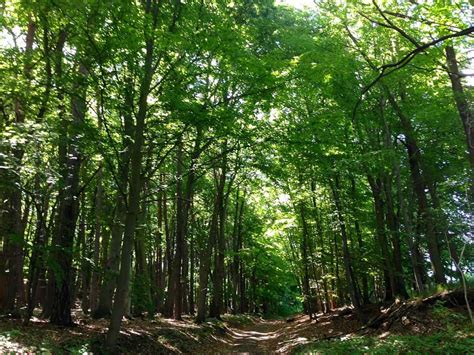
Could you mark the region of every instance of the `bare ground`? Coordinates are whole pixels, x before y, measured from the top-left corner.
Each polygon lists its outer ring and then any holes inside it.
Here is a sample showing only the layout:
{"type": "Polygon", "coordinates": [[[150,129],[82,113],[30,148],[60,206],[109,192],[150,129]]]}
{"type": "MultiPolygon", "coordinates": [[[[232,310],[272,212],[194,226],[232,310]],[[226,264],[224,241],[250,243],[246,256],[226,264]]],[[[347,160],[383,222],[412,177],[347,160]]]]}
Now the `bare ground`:
{"type": "MultiPolygon", "coordinates": [[[[290,323],[283,320],[268,320],[252,317],[246,318],[246,324],[231,316],[225,316],[223,321],[212,321],[199,325],[195,324],[190,318],[180,321],[161,319],[148,320],[136,319],[124,321],[119,341],[119,353],[193,353],[197,354],[238,353],[260,354],[265,353],[289,353],[293,347],[317,338],[340,334],[353,330],[359,326],[358,321],[327,315],[315,321],[306,316],[297,316],[290,323]]],[[[108,325],[107,320],[94,320],[83,316],[74,327],[64,328],[51,325],[45,321],[36,318],[27,326],[23,325],[20,320],[10,319],[0,319],[0,353],[9,352],[24,352],[67,353],[90,351],[103,354],[102,345],[108,325]]]]}
{"type": "MultiPolygon", "coordinates": [[[[446,326],[443,320],[433,314],[433,299],[424,300],[412,301],[384,307],[380,305],[373,305],[365,310],[365,315],[373,320],[364,325],[360,323],[353,311],[348,308],[339,309],[326,314],[319,314],[312,320],[307,316],[299,315],[287,320],[269,320],[248,316],[224,316],[222,321],[214,320],[198,325],[189,316],[181,322],[162,318],[124,320],[116,353],[151,354],[183,353],[204,354],[266,354],[291,353],[297,348],[303,345],[330,339],[345,339],[355,336],[374,336],[380,338],[393,334],[409,334],[422,335],[442,331],[446,326]]],[[[56,354],[93,352],[99,354],[105,354],[103,346],[108,325],[108,320],[94,320],[78,311],[75,315],[76,326],[65,328],[51,325],[46,321],[34,317],[27,327],[18,319],[0,318],[0,353],[52,353],[56,354]]],[[[453,315],[465,313],[464,306],[459,305],[453,315]]]]}

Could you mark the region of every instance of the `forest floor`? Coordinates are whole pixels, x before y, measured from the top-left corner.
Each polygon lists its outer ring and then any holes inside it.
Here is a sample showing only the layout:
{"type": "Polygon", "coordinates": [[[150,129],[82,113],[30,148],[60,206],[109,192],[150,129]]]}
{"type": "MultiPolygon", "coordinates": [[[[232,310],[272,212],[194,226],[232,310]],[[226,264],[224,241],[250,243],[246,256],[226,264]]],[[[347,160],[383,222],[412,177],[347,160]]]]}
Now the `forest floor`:
{"type": "MultiPolygon", "coordinates": [[[[352,310],[348,308],[337,309],[326,314],[318,314],[315,320],[301,314],[288,319],[264,319],[252,316],[224,316],[222,320],[212,320],[200,325],[195,324],[191,317],[185,317],[182,322],[162,318],[146,319],[137,318],[124,321],[119,341],[119,352],[141,354],[178,353],[210,354],[237,353],[257,354],[306,352],[325,353],[447,353],[472,353],[474,349],[474,327],[470,325],[464,307],[446,307],[437,302],[425,306],[420,300],[390,306],[373,305],[365,310],[365,314],[372,319],[371,327],[361,324],[352,310]]],[[[19,320],[0,318],[0,353],[51,353],[55,354],[92,352],[100,354],[104,352],[102,346],[108,326],[108,320],[94,320],[78,311],[75,315],[76,325],[69,328],[54,326],[36,317],[26,326],[19,320]]]]}
{"type": "MultiPolygon", "coordinates": [[[[124,321],[119,342],[120,353],[188,353],[203,354],[226,353],[249,353],[253,354],[272,353],[287,353],[297,346],[309,342],[314,339],[347,334],[359,328],[360,324],[352,319],[352,314],[348,319],[332,315],[322,316],[318,321],[310,320],[308,316],[299,315],[292,318],[290,323],[283,319],[270,320],[252,316],[238,316],[224,315],[221,321],[214,319],[200,325],[195,324],[191,318],[186,317],[181,321],[159,318],[153,320],[136,318],[132,320],[124,321]]],[[[22,325],[21,320],[3,319],[0,323],[0,353],[8,352],[75,353],[92,352],[101,353],[101,347],[108,325],[107,320],[94,320],[83,317],[75,326],[68,328],[58,327],[36,318],[27,326],[22,325]]]]}

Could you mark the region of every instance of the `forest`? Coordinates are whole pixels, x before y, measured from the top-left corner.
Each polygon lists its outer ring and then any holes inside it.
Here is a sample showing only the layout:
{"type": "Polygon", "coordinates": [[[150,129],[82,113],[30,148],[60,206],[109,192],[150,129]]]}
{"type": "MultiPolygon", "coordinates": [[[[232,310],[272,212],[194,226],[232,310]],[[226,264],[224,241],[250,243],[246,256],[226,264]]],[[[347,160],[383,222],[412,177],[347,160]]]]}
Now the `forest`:
{"type": "Polygon", "coordinates": [[[474,29],[474,2],[466,0],[285,0],[0,0],[0,352],[83,353],[382,353],[470,353],[474,348],[474,29]]]}

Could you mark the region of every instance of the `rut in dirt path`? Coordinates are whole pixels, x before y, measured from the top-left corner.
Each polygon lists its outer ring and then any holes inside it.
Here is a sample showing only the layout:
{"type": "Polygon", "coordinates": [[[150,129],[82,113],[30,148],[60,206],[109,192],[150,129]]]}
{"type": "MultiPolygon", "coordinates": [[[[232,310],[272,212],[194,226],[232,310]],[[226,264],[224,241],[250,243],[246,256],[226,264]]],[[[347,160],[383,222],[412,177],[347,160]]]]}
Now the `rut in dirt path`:
{"type": "Polygon", "coordinates": [[[248,353],[252,354],[283,353],[288,353],[295,346],[306,342],[316,334],[315,330],[315,322],[310,320],[308,316],[299,316],[293,321],[289,323],[283,320],[259,320],[251,324],[243,326],[228,327],[227,330],[224,343],[222,349],[214,349],[219,352],[228,353],[248,353]]]}
{"type": "Polygon", "coordinates": [[[282,335],[281,331],[285,323],[278,321],[263,321],[241,329],[232,328],[230,331],[229,336],[231,340],[231,344],[229,344],[229,350],[236,353],[251,353],[274,352],[278,350],[278,340],[282,335]]]}
{"type": "Polygon", "coordinates": [[[283,320],[267,320],[259,319],[248,325],[233,325],[228,323],[225,332],[225,336],[213,338],[218,342],[212,345],[211,353],[227,353],[270,354],[278,353],[283,354],[291,353],[297,347],[307,343],[329,338],[336,337],[351,333],[360,328],[361,324],[356,318],[354,313],[349,314],[332,312],[331,314],[318,314],[317,319],[311,319],[305,315],[299,315],[292,318],[290,322],[283,320]]]}

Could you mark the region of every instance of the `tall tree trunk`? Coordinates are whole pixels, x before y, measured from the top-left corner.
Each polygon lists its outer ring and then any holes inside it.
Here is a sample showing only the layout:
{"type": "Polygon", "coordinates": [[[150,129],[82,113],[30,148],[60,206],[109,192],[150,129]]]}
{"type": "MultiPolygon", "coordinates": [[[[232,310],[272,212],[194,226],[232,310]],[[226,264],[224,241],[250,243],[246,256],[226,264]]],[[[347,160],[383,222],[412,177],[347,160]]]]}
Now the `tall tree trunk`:
{"type": "Polygon", "coordinates": [[[368,180],[371,188],[374,201],[374,208],[376,220],[376,232],[377,240],[381,253],[382,253],[384,277],[386,283],[385,286],[385,290],[384,301],[391,301],[396,294],[396,284],[393,266],[393,259],[390,252],[385,228],[384,207],[384,202],[382,194],[383,192],[383,180],[379,177],[375,178],[368,174],[368,180]]]}
{"type": "MultiPolygon", "coordinates": [[[[468,194],[468,201],[470,204],[470,212],[473,213],[474,209],[474,116],[472,108],[469,104],[467,95],[464,91],[463,85],[461,79],[462,76],[459,69],[455,51],[452,45],[448,45],[445,49],[449,75],[452,87],[454,98],[463,126],[466,138],[468,157],[470,168],[470,184],[468,194]]],[[[474,227],[471,223],[471,228],[474,227]]]]}
{"type": "MultiPolygon", "coordinates": [[[[156,285],[155,306],[157,311],[161,313],[162,309],[164,294],[164,289],[165,285],[164,282],[163,255],[163,236],[164,232],[163,227],[163,196],[164,192],[160,189],[158,193],[157,212],[157,217],[158,221],[157,225],[156,246],[157,253],[156,268],[156,285]]],[[[162,174],[160,174],[160,184],[162,181],[162,174]]]]}
{"type": "MultiPolygon", "coordinates": [[[[338,245],[337,234],[333,230],[333,241],[331,249],[331,260],[333,260],[331,273],[336,276],[332,280],[332,289],[336,291],[337,299],[337,303],[333,303],[333,308],[337,308],[341,305],[345,304],[345,300],[344,291],[341,280],[340,276],[339,259],[340,254],[338,245]]],[[[335,221],[332,222],[335,223],[335,221]]]]}
{"type": "Polygon", "coordinates": [[[130,153],[132,141],[133,129],[133,122],[132,113],[133,101],[131,95],[132,88],[128,86],[125,93],[126,99],[126,107],[124,109],[124,129],[123,148],[119,157],[119,164],[117,180],[117,190],[115,198],[115,206],[111,229],[111,239],[106,262],[106,266],[103,275],[103,280],[99,296],[99,300],[97,308],[93,313],[93,318],[100,318],[111,315],[112,310],[113,298],[119,272],[120,258],[120,251],[122,244],[123,231],[124,231],[123,225],[126,213],[126,195],[128,191],[128,174],[130,162],[130,153]]]}
{"type": "MultiPolygon", "coordinates": [[[[248,310],[246,294],[246,287],[245,266],[243,261],[240,257],[239,260],[238,270],[239,276],[239,286],[238,290],[239,308],[241,314],[245,314],[248,310]]],[[[239,232],[237,236],[237,247],[239,251],[244,249],[244,232],[242,226],[242,220],[240,222],[239,232]]],[[[241,207],[242,212],[241,213],[241,217],[242,219],[245,200],[243,200],[241,207]]]]}
{"type": "Polygon", "coordinates": [[[79,150],[80,127],[84,120],[86,112],[87,69],[83,64],[79,64],[79,73],[77,81],[74,85],[73,96],[71,100],[72,114],[73,119],[70,125],[65,121],[66,130],[68,134],[66,151],[61,152],[68,155],[59,156],[60,162],[65,162],[62,166],[62,180],[63,186],[60,195],[55,234],[53,238],[53,259],[57,265],[53,270],[53,276],[50,281],[54,292],[50,318],[51,323],[59,325],[71,325],[73,321],[71,315],[71,280],[74,236],[79,209],[78,199],[81,161],[79,150]]]}
{"type": "Polygon", "coordinates": [[[164,264],[166,269],[164,273],[166,275],[167,293],[162,312],[165,317],[173,317],[173,304],[174,300],[173,279],[172,275],[173,271],[173,261],[174,239],[169,225],[172,220],[169,223],[168,218],[168,204],[166,194],[164,194],[163,205],[163,211],[165,231],[166,246],[165,253],[165,257],[166,259],[164,264]]]}
{"type": "Polygon", "coordinates": [[[238,306],[239,290],[239,273],[240,257],[239,240],[240,238],[242,218],[244,205],[244,200],[240,201],[239,190],[237,190],[236,194],[236,198],[234,216],[233,236],[232,240],[232,244],[233,258],[231,266],[232,270],[231,272],[232,276],[232,313],[236,315],[239,310],[238,306]]]}
{"type": "MultiPolygon", "coordinates": [[[[47,245],[47,218],[49,203],[49,192],[45,191],[41,189],[41,155],[37,153],[34,160],[35,164],[35,169],[34,184],[36,221],[35,232],[33,240],[34,247],[31,252],[28,276],[28,284],[26,297],[27,299],[27,308],[24,320],[26,325],[32,316],[33,312],[38,300],[38,292],[39,278],[42,272],[44,265],[44,246],[47,245]]],[[[52,78],[51,51],[49,39],[49,26],[44,17],[42,17],[43,31],[43,49],[45,60],[46,83],[43,98],[37,117],[36,122],[41,123],[47,111],[52,87],[52,78]]],[[[63,46],[60,42],[56,49],[61,55],[63,46]]],[[[40,144],[36,140],[34,144],[40,144]]]]}
{"type": "Polygon", "coordinates": [[[354,212],[354,227],[357,239],[358,252],[360,256],[361,270],[362,270],[361,275],[362,290],[361,295],[363,304],[367,304],[370,303],[368,286],[368,282],[367,273],[365,272],[366,268],[365,255],[365,251],[359,219],[359,215],[357,207],[356,207],[358,203],[356,185],[356,181],[352,175],[350,179],[351,183],[351,192],[354,212]]]}
{"type": "Polygon", "coordinates": [[[190,260],[189,283],[189,313],[194,316],[195,310],[195,300],[194,296],[195,288],[195,278],[194,280],[195,274],[195,237],[193,233],[191,233],[190,238],[190,260]]]}
{"type": "Polygon", "coordinates": [[[90,278],[91,266],[89,261],[90,259],[90,246],[86,238],[86,202],[85,193],[81,197],[81,212],[79,220],[78,230],[77,237],[78,241],[77,241],[81,263],[80,261],[80,282],[81,290],[80,288],[81,298],[81,307],[84,313],[87,314],[90,308],[90,296],[89,292],[90,286],[90,278]]]}
{"type": "Polygon", "coordinates": [[[313,316],[311,300],[312,298],[310,287],[309,272],[310,263],[308,253],[309,245],[309,233],[305,213],[304,205],[301,201],[299,208],[300,215],[302,227],[301,252],[302,257],[303,279],[302,287],[303,289],[304,305],[305,313],[309,315],[311,320],[313,316]]]}
{"type": "MultiPolygon", "coordinates": [[[[28,276],[27,301],[27,308],[24,323],[27,325],[33,314],[33,311],[37,304],[38,298],[38,294],[39,278],[45,265],[44,253],[44,249],[47,244],[47,216],[49,205],[49,197],[47,193],[44,193],[35,205],[36,215],[36,224],[34,237],[33,241],[34,245],[30,259],[30,263],[28,276]]],[[[35,191],[40,191],[39,182],[39,176],[35,175],[35,191]]]]}
{"type": "Polygon", "coordinates": [[[383,185],[386,204],[386,220],[387,228],[393,248],[393,265],[395,288],[394,286],[395,296],[399,296],[405,299],[409,297],[405,287],[403,267],[402,266],[402,257],[400,236],[397,224],[392,195],[392,177],[386,174],[383,185]]]}
{"type": "Polygon", "coordinates": [[[208,289],[209,280],[209,276],[211,268],[211,260],[215,242],[217,238],[218,228],[219,188],[217,189],[211,221],[209,234],[207,242],[204,242],[200,252],[199,282],[197,304],[197,314],[196,321],[200,323],[204,322],[206,318],[206,309],[208,289]]]}
{"type": "Polygon", "coordinates": [[[334,202],[335,202],[338,221],[341,234],[343,250],[343,258],[346,278],[348,285],[350,298],[353,305],[356,310],[359,310],[361,304],[360,300],[360,296],[357,285],[357,282],[354,275],[351,258],[348,245],[348,241],[345,222],[344,220],[342,206],[340,199],[339,192],[340,188],[339,177],[337,174],[334,179],[334,183],[330,185],[333,193],[334,202]]]}
{"type": "MultiPolygon", "coordinates": [[[[21,300],[25,298],[19,295],[23,292],[23,255],[24,233],[22,226],[22,196],[20,176],[19,172],[23,161],[24,150],[21,144],[11,148],[11,154],[15,163],[15,167],[13,171],[6,169],[0,169],[0,197],[1,201],[0,210],[0,244],[4,245],[0,253],[0,282],[9,286],[6,290],[6,296],[2,303],[0,298],[0,313],[9,312],[17,313],[21,300]]],[[[26,97],[28,96],[32,66],[32,55],[34,38],[36,31],[36,24],[30,17],[26,36],[24,58],[23,73],[26,83],[26,88],[22,88],[18,92],[27,91],[22,95],[18,94],[14,102],[15,108],[15,115],[14,126],[20,128],[25,121],[26,97]]],[[[1,160],[4,158],[0,158],[0,165],[4,165],[1,160]]]]}
{"type": "Polygon", "coordinates": [[[102,234],[102,215],[103,197],[102,174],[102,167],[101,162],[99,168],[97,175],[97,184],[95,194],[95,222],[94,231],[93,258],[94,263],[92,271],[92,277],[90,291],[90,306],[91,312],[95,312],[98,307],[98,298],[100,286],[100,245],[102,234]]]}
{"type": "Polygon", "coordinates": [[[186,203],[184,200],[183,181],[183,147],[182,138],[180,137],[177,145],[176,164],[177,169],[176,176],[176,228],[175,251],[173,262],[172,282],[173,292],[173,313],[174,319],[181,320],[183,300],[182,280],[183,258],[185,238],[186,211],[185,213],[186,203]]]}
{"type": "MultiPolygon", "coordinates": [[[[147,37],[145,41],[146,45],[143,72],[144,74],[140,86],[138,106],[133,143],[131,144],[130,167],[130,180],[129,184],[127,209],[124,228],[123,243],[117,289],[115,296],[110,324],[106,339],[107,346],[111,349],[115,348],[119,333],[122,318],[126,311],[127,301],[129,297],[129,290],[133,244],[134,244],[135,231],[140,204],[140,194],[142,187],[142,167],[145,124],[148,108],[148,99],[154,70],[153,59],[155,40],[153,31],[147,37]]],[[[156,27],[158,12],[158,2],[151,1],[146,4],[146,14],[152,16],[153,25],[153,29],[156,27]]]]}
{"type": "MultiPolygon", "coordinates": [[[[220,315],[222,314],[223,306],[223,285],[225,274],[225,267],[224,263],[225,251],[225,194],[224,190],[225,188],[227,168],[227,160],[226,153],[224,153],[222,160],[222,164],[220,171],[218,186],[217,197],[218,229],[216,237],[215,271],[213,286],[213,299],[210,310],[210,316],[220,319],[220,315]]],[[[222,151],[225,152],[227,144],[225,142],[222,151]]]]}
{"type": "Polygon", "coordinates": [[[404,224],[406,237],[404,239],[408,241],[408,243],[410,254],[410,260],[412,265],[413,275],[415,279],[415,283],[417,291],[421,293],[424,289],[422,271],[419,264],[416,256],[417,252],[415,247],[414,238],[415,238],[411,219],[408,213],[408,210],[402,193],[402,189],[400,171],[400,166],[398,163],[396,166],[396,178],[398,194],[398,202],[402,219],[404,224]]]}
{"type": "Polygon", "coordinates": [[[426,234],[429,255],[434,275],[435,282],[439,284],[445,284],[446,282],[441,256],[438,238],[435,228],[435,225],[425,192],[426,186],[421,170],[421,155],[420,150],[414,136],[414,131],[410,120],[406,117],[390,91],[386,87],[386,90],[390,104],[399,118],[405,137],[405,143],[407,150],[411,175],[415,192],[417,197],[418,207],[424,231],[426,234]]]}
{"type": "MultiPolygon", "coordinates": [[[[398,104],[394,96],[387,85],[381,81],[381,85],[386,94],[389,102],[399,119],[405,138],[405,143],[409,160],[411,176],[415,192],[417,196],[418,208],[422,225],[427,239],[428,249],[434,275],[435,282],[439,284],[445,284],[446,282],[440,252],[438,237],[436,233],[435,226],[425,193],[426,184],[421,171],[421,154],[414,135],[414,131],[411,122],[405,115],[398,104]]],[[[367,56],[361,51],[362,54],[371,68],[377,71],[377,68],[367,56]]],[[[349,31],[349,36],[356,46],[360,46],[357,40],[349,31]]]]}
{"type": "MultiPolygon", "coordinates": [[[[136,229],[135,246],[135,273],[133,282],[134,292],[133,292],[135,301],[133,305],[132,314],[136,316],[141,316],[148,310],[151,304],[151,298],[148,268],[145,245],[146,232],[147,210],[147,203],[145,199],[143,199],[141,209],[138,216],[138,224],[136,229]]],[[[145,195],[146,189],[143,189],[145,195]]]]}

